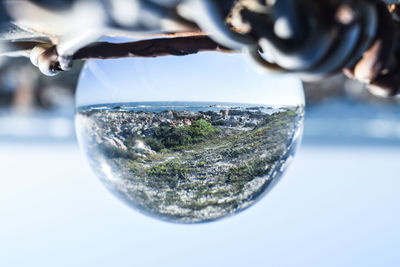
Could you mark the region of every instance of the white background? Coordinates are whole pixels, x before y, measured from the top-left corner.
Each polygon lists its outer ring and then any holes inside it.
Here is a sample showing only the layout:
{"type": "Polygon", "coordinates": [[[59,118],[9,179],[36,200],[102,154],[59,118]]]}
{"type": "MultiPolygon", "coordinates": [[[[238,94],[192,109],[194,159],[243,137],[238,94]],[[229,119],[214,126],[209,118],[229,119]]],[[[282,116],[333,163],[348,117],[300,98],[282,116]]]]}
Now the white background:
{"type": "Polygon", "coordinates": [[[399,212],[400,194],[399,163],[400,147],[303,146],[281,182],[257,204],[236,216],[216,222],[198,225],[180,225],[162,222],[149,218],[130,209],[105,190],[93,175],[76,145],[69,143],[0,143],[1,176],[0,181],[0,266],[160,266],[375,266],[400,266],[400,217],[399,212]]]}

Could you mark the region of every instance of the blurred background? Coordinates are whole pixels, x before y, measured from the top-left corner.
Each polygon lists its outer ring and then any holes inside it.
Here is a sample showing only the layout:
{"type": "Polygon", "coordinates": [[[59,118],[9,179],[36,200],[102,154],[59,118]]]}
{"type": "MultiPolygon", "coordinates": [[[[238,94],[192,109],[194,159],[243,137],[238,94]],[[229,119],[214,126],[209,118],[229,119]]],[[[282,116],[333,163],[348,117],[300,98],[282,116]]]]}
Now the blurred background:
{"type": "MultiPolygon", "coordinates": [[[[386,144],[395,145],[400,144],[400,98],[381,98],[371,95],[362,84],[347,78],[343,74],[329,77],[317,82],[304,82],[307,113],[303,140],[303,144],[341,144],[352,145],[356,144],[369,146],[386,144]]],[[[25,58],[10,58],[3,61],[0,67],[0,107],[1,113],[0,136],[1,140],[29,141],[64,141],[75,142],[75,137],[73,124],[74,106],[74,94],[82,64],[75,64],[72,71],[64,72],[57,76],[52,77],[44,76],[25,58]]]]}
{"type": "MultiPolygon", "coordinates": [[[[277,186],[255,205],[238,215],[212,223],[196,225],[180,225],[157,221],[132,210],[109,193],[91,171],[76,142],[74,126],[74,94],[82,65],[75,63],[73,69],[52,77],[45,76],[25,58],[1,58],[0,66],[0,266],[197,266],[202,267],[219,266],[400,266],[400,219],[398,204],[400,200],[399,160],[400,156],[400,98],[381,99],[370,95],[364,86],[341,75],[336,75],[314,83],[304,83],[306,110],[303,141],[289,169],[277,186]]],[[[126,8],[128,1],[109,1],[121,9],[111,15],[113,24],[130,26],[130,11],[138,7],[126,8]]],[[[83,12],[78,8],[79,19],[73,25],[80,29],[82,21],[95,24],[97,15],[102,16],[101,12],[83,12]]],[[[40,4],[68,5],[76,1],[34,1],[40,4]]],[[[42,18],[33,12],[21,12],[20,17],[42,18]]],[[[155,0],[150,2],[175,4],[177,0],[155,0]]],[[[0,21],[7,17],[0,7],[0,21]]],[[[148,19],[148,14],[137,13],[148,19]]]]}
{"type": "Polygon", "coordinates": [[[23,58],[11,58],[3,60],[0,69],[0,100],[1,120],[0,133],[1,139],[27,142],[44,141],[67,141],[72,142],[75,140],[73,123],[74,107],[74,93],[78,78],[81,66],[78,64],[73,71],[62,73],[61,75],[53,77],[44,76],[30,63],[29,59],[23,58]]]}
{"type": "Polygon", "coordinates": [[[100,183],[90,169],[76,142],[74,132],[74,93],[81,66],[55,77],[46,77],[24,59],[10,59],[3,62],[0,68],[0,157],[1,166],[0,193],[0,266],[398,266],[400,262],[398,250],[400,239],[398,204],[400,200],[400,187],[398,161],[400,154],[400,107],[397,99],[384,100],[373,97],[359,84],[339,75],[317,83],[305,83],[307,107],[303,142],[291,166],[279,184],[256,205],[238,215],[217,222],[199,225],[177,225],[158,221],[133,211],[111,195],[100,183]]]}

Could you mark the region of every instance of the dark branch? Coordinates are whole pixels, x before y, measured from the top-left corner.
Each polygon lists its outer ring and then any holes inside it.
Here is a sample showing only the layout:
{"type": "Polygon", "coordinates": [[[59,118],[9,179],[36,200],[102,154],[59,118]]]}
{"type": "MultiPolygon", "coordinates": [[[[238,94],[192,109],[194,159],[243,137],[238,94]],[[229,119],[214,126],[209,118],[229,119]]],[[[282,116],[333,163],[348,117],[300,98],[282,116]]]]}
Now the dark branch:
{"type": "Polygon", "coordinates": [[[207,36],[192,36],[188,37],[166,38],[151,39],[125,43],[113,43],[101,42],[82,48],[74,54],[73,59],[106,59],[132,57],[155,57],[171,55],[179,56],[193,54],[204,51],[210,51],[229,52],[230,50],[221,46],[212,40],[207,36]]]}

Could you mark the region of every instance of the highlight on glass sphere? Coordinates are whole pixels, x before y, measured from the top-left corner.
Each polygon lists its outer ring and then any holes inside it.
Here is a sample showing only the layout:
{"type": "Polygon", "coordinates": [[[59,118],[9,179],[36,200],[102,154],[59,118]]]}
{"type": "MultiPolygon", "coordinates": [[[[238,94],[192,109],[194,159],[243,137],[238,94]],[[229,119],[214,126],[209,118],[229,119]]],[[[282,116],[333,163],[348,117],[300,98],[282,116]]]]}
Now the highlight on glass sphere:
{"type": "Polygon", "coordinates": [[[287,167],[301,138],[304,110],[304,99],[301,81],[291,76],[257,74],[242,54],[225,54],[206,52],[190,56],[103,60],[92,60],[87,62],[81,75],[76,94],[76,129],[79,142],[87,157],[94,172],[109,190],[136,210],[162,220],[180,223],[198,223],[216,220],[242,211],[260,199],[279,179],[287,167]]]}

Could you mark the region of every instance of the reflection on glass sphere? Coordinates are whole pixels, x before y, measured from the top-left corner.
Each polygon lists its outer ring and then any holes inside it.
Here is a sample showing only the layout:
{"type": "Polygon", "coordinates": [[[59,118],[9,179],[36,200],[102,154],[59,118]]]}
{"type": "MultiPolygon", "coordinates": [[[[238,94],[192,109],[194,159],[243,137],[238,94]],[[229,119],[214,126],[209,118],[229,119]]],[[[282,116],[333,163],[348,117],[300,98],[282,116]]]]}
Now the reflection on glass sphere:
{"type": "Polygon", "coordinates": [[[110,190],[131,206],[144,213],[163,220],[184,223],[194,223],[215,220],[238,212],[250,206],[275,184],[284,171],[297,146],[302,129],[304,106],[301,83],[292,77],[263,76],[253,72],[241,55],[231,55],[212,53],[206,53],[192,56],[149,59],[127,59],[103,61],[88,61],[81,76],[77,93],[76,125],[79,142],[96,174],[106,186],[110,190]]]}

